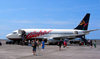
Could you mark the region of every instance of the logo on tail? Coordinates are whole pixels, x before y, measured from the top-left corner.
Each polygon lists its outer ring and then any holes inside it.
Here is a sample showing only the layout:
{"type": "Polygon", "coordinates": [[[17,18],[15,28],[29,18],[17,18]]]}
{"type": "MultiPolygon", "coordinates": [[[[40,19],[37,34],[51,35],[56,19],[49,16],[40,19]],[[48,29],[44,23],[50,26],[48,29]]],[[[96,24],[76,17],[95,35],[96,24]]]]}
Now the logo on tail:
{"type": "Polygon", "coordinates": [[[88,28],[88,26],[90,15],[88,12],[86,15],[80,23],[75,29],[82,30],[87,30],[88,28]]]}

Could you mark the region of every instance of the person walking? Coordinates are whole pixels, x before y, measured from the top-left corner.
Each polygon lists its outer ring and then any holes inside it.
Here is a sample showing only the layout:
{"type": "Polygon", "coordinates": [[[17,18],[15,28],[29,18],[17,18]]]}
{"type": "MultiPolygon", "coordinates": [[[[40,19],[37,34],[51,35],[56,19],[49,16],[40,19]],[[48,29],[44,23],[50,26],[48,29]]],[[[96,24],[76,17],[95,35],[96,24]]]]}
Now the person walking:
{"type": "Polygon", "coordinates": [[[64,48],[67,46],[67,43],[65,39],[63,44],[64,48]]]}
{"type": "Polygon", "coordinates": [[[44,50],[45,46],[45,43],[43,39],[41,45],[42,50],[44,50]]]}
{"type": "Polygon", "coordinates": [[[94,40],[94,48],[96,48],[96,40],[94,40]]]}
{"type": "Polygon", "coordinates": [[[37,54],[40,55],[40,46],[39,48],[40,44],[40,43],[38,39],[37,39],[36,43],[37,41],[37,51],[38,49],[37,54]]]}
{"type": "Polygon", "coordinates": [[[37,44],[35,40],[34,39],[32,43],[33,51],[33,55],[37,56],[36,55],[36,48],[37,44]]]}
{"type": "Polygon", "coordinates": [[[58,41],[59,51],[61,51],[61,47],[63,43],[62,39],[60,39],[59,43],[58,41]]]}
{"type": "Polygon", "coordinates": [[[37,49],[39,49],[40,42],[39,41],[39,40],[36,41],[37,45],[37,49]]]}
{"type": "Polygon", "coordinates": [[[42,39],[41,46],[41,55],[44,55],[45,43],[44,39],[43,41],[42,39]]]}
{"type": "Polygon", "coordinates": [[[93,43],[91,39],[90,41],[91,49],[93,47],[93,43]]]}

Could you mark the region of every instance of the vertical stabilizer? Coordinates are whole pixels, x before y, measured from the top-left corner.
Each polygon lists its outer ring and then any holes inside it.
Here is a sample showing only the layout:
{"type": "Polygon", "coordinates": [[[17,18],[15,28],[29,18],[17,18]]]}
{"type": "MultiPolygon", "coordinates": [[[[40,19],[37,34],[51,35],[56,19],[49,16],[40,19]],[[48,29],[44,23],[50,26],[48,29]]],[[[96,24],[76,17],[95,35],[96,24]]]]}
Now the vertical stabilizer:
{"type": "Polygon", "coordinates": [[[90,15],[90,13],[87,13],[85,17],[84,17],[80,23],[75,29],[82,30],[87,30],[88,28],[89,21],[90,15]]]}

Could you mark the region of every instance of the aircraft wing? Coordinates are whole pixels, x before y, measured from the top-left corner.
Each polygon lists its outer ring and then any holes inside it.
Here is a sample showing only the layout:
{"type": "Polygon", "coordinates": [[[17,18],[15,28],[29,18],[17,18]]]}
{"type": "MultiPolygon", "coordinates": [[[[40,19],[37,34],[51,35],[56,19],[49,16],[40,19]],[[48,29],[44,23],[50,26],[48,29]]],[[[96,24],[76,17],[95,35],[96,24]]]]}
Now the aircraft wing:
{"type": "Polygon", "coordinates": [[[100,29],[96,29],[92,30],[87,30],[87,32],[90,32],[100,30],[100,29]]]}
{"type": "Polygon", "coordinates": [[[74,38],[78,37],[83,36],[93,31],[95,31],[100,30],[100,29],[95,29],[93,30],[88,30],[81,34],[76,34],[64,36],[65,35],[59,36],[55,36],[52,38],[70,38],[68,39],[73,38],[74,38]]]}
{"type": "Polygon", "coordinates": [[[44,37],[48,39],[59,38],[66,38],[70,39],[74,38],[85,35],[86,34],[75,34],[71,35],[55,35],[48,37],[44,37]]]}

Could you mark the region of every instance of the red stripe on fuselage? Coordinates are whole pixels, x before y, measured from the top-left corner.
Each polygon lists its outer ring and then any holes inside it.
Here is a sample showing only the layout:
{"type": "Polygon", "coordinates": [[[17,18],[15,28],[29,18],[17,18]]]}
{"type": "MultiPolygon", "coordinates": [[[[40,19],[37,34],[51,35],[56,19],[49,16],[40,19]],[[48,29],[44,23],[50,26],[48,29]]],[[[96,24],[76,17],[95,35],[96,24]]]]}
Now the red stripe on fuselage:
{"type": "Polygon", "coordinates": [[[30,33],[27,35],[26,36],[27,39],[38,37],[49,33],[53,30],[48,30],[50,31],[40,31],[38,32],[34,31],[30,33]]]}

